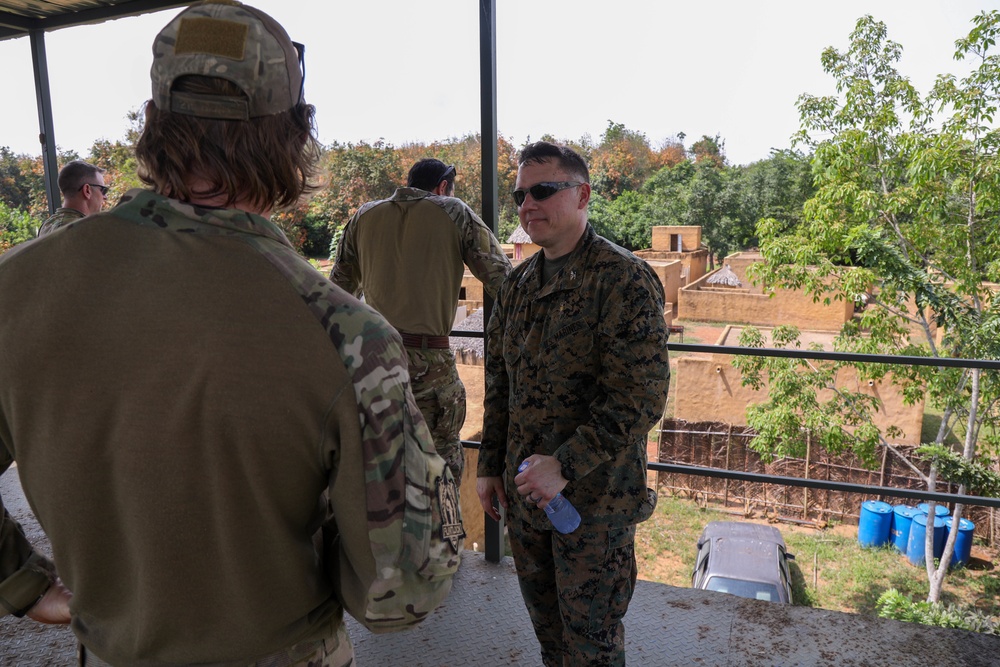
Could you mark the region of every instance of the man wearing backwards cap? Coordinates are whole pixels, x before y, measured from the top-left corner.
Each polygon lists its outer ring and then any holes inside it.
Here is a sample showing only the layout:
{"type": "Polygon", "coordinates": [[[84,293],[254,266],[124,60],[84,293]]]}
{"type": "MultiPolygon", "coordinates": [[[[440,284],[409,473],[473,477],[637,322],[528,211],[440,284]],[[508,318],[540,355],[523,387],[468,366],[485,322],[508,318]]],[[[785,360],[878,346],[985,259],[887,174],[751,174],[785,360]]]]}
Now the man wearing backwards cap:
{"type": "Polygon", "coordinates": [[[330,283],[297,255],[268,216],[273,207],[292,204],[312,188],[317,150],[311,105],[304,103],[301,52],[270,16],[236,2],[209,2],[182,11],[153,42],[152,94],[136,153],[148,190],[131,190],[114,209],[65,226],[3,255],[0,267],[0,473],[16,460],[25,494],[52,543],[53,563],[34,550],[0,504],[0,610],[44,622],[70,623],[81,644],[80,665],[349,665],[353,654],[343,623],[344,609],[376,633],[412,626],[436,608],[449,591],[463,542],[454,479],[437,453],[411,393],[401,339],[380,315],[330,283]],[[72,280],[51,281],[55,270],[72,280]]]}

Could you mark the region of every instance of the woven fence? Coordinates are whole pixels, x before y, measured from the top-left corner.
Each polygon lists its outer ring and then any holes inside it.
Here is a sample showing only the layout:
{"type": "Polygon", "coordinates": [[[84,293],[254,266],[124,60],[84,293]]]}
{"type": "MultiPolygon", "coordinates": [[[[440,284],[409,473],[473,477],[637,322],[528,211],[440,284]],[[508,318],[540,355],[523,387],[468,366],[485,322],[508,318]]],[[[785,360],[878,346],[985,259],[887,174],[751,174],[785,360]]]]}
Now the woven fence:
{"type": "MultiPolygon", "coordinates": [[[[850,453],[832,455],[815,446],[806,438],[806,458],[779,458],[767,463],[749,445],[755,434],[749,427],[713,422],[688,422],[681,420],[663,419],[658,435],[659,462],[709,467],[762,474],[909,489],[927,490],[926,484],[904,461],[884,447],[880,464],[874,469],[866,468],[858,457],[850,453]]],[[[657,476],[657,487],[672,494],[689,497],[748,515],[762,515],[789,522],[822,524],[834,522],[858,524],[861,502],[872,498],[898,505],[903,499],[874,495],[713,478],[696,475],[659,472],[657,476]]],[[[975,535],[994,547],[998,542],[998,512],[989,508],[966,506],[963,515],[975,523],[975,535]]],[[[917,468],[926,473],[929,465],[913,457],[914,446],[897,446],[897,450],[917,468]]],[[[957,486],[939,482],[938,492],[957,492],[957,486]]]]}

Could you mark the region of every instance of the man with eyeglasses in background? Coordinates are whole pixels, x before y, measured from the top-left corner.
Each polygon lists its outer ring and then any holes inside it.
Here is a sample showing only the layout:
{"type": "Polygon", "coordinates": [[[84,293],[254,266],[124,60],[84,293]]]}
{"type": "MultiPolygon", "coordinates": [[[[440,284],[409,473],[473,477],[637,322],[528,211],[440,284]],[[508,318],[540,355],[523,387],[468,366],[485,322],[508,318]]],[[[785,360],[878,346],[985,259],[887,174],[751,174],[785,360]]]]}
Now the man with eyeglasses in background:
{"type": "Polygon", "coordinates": [[[75,160],[66,164],[58,174],[58,186],[62,195],[62,206],[43,222],[38,231],[38,237],[47,234],[69,223],[84,217],[101,211],[106,200],[108,188],[105,184],[104,177],[105,170],[81,160],[75,160]]]}
{"type": "Polygon", "coordinates": [[[521,589],[547,667],[601,667],[625,665],[623,620],[636,583],[635,526],[653,513],[656,493],[646,487],[646,435],[661,417],[666,400],[669,375],[663,289],[656,275],[643,260],[597,235],[586,219],[591,190],[586,162],[571,149],[540,141],[521,150],[514,194],[522,229],[543,249],[513,270],[501,287],[488,327],[484,432],[479,456],[477,490],[484,511],[498,521],[497,502],[506,509],[508,535],[521,589]],[[543,508],[560,492],[580,513],[580,525],[567,535],[555,531],[543,508]]]}
{"type": "Polygon", "coordinates": [[[439,455],[410,392],[403,343],[382,316],[339,289],[298,255],[269,215],[315,190],[319,152],[312,107],[303,97],[302,52],[273,17],[232,0],[196,3],[172,19],[153,41],[152,92],[136,151],[140,177],[151,188],[130,190],[115,208],[4,253],[0,267],[0,474],[16,460],[24,492],[52,544],[52,562],[34,550],[0,503],[0,611],[52,623],[70,623],[80,643],[79,665],[226,665],[344,667],[353,664],[353,649],[342,619],[345,611],[376,633],[405,629],[427,617],[447,595],[460,561],[462,538],[455,480],[439,455]]]}
{"type": "Polygon", "coordinates": [[[446,460],[457,480],[461,480],[465,462],[460,433],[466,417],[466,392],[459,376],[449,340],[456,314],[465,265],[483,284],[485,291],[493,297],[511,266],[500,244],[478,215],[463,201],[455,197],[456,168],[429,157],[416,162],[409,170],[406,187],[397,189],[389,199],[365,203],[346,224],[330,276],[334,283],[373,306],[400,332],[407,353],[410,377],[416,401],[430,428],[439,454],[446,460]]]}

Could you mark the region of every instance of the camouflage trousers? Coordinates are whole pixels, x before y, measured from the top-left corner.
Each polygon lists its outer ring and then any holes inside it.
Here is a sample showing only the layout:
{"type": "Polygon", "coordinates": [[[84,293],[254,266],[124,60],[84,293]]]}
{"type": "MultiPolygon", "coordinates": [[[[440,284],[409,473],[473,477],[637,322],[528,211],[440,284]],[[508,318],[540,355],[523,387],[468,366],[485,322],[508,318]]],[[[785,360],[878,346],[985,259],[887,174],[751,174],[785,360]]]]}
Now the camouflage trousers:
{"type": "MultiPolygon", "coordinates": [[[[303,642],[287,649],[250,663],[246,663],[246,667],[351,667],[355,664],[353,648],[345,626],[341,623],[335,635],[328,639],[303,642]]],[[[112,667],[109,663],[103,661],[83,646],[79,644],[77,655],[79,667],[112,667]]],[[[225,663],[227,667],[232,667],[232,663],[225,663]]]]}
{"type": "Polygon", "coordinates": [[[521,592],[541,648],[544,667],[623,667],[625,663],[623,619],[635,588],[637,569],[634,551],[635,526],[599,531],[580,529],[566,536],[553,530],[537,530],[521,520],[508,525],[511,548],[518,575],[521,592]]]}
{"type": "Polygon", "coordinates": [[[415,400],[430,430],[437,451],[449,466],[457,483],[461,484],[464,461],[464,452],[461,444],[460,433],[466,417],[466,390],[458,375],[455,359],[451,350],[406,348],[411,386],[415,400]]]}

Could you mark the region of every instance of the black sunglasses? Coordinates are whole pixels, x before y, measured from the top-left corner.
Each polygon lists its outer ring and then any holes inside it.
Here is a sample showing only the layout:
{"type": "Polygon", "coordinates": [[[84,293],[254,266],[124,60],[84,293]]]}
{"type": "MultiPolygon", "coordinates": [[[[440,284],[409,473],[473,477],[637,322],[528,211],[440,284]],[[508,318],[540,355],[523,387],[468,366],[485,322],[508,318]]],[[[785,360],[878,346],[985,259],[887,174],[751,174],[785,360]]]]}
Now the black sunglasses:
{"type": "Polygon", "coordinates": [[[447,179],[449,175],[457,173],[456,169],[454,165],[451,165],[446,167],[445,171],[442,174],[438,179],[438,183],[447,179]]]}
{"type": "Polygon", "coordinates": [[[526,189],[517,189],[512,192],[513,197],[518,207],[522,206],[526,198],[526,194],[530,194],[535,201],[542,201],[554,195],[558,192],[562,190],[582,185],[582,182],[570,182],[544,182],[538,183],[526,189]]]}
{"type": "Polygon", "coordinates": [[[103,197],[107,197],[106,196],[110,186],[94,184],[84,184],[80,186],[79,190],[88,185],[93,188],[99,188],[103,197]]]}

